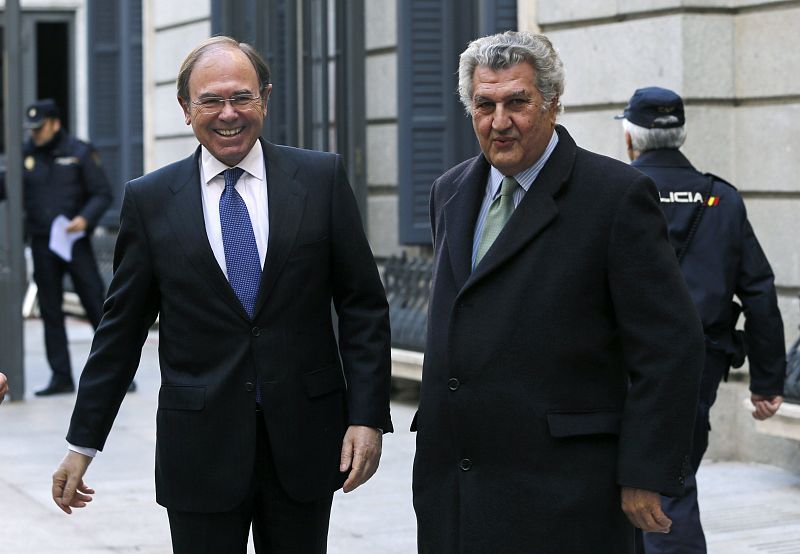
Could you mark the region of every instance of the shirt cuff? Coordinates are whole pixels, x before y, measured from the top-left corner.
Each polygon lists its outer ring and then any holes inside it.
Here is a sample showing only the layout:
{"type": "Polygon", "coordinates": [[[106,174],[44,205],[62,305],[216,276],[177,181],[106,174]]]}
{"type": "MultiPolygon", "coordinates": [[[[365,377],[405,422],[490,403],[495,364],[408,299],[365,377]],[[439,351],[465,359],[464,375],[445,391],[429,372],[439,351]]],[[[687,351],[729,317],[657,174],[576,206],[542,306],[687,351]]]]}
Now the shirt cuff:
{"type": "Polygon", "coordinates": [[[68,443],[68,449],[77,453],[94,458],[97,454],[98,450],[94,448],[76,446],[68,443]]]}

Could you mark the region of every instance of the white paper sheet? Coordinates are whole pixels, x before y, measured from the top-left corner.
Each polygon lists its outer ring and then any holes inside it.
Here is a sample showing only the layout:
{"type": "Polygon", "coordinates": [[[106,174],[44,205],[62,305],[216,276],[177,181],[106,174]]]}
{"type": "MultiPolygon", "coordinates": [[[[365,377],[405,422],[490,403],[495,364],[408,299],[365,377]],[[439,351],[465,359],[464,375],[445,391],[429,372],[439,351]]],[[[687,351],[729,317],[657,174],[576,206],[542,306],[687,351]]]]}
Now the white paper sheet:
{"type": "Polygon", "coordinates": [[[67,232],[67,228],[71,220],[63,215],[58,215],[54,220],[51,226],[49,245],[50,250],[67,262],[71,262],[72,256],[73,243],[85,235],[84,231],[67,232]]]}

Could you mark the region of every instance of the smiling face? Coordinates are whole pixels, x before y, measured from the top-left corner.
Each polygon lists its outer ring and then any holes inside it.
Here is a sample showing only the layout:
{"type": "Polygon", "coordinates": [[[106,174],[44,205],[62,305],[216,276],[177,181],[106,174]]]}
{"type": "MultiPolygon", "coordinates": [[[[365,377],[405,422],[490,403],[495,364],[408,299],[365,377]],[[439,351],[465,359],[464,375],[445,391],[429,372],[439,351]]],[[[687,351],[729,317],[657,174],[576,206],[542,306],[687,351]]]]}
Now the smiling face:
{"type": "Polygon", "coordinates": [[[198,141],[217,159],[231,167],[239,163],[251,149],[261,134],[267,111],[267,98],[271,89],[270,84],[261,92],[255,68],[244,53],[235,48],[216,48],[202,55],[192,70],[189,80],[189,101],[178,98],[184,112],[186,125],[191,125],[198,141]],[[207,113],[192,103],[211,98],[229,98],[247,95],[262,98],[246,107],[235,108],[227,101],[218,113],[207,113]]]}
{"type": "Polygon", "coordinates": [[[513,176],[532,166],[541,156],[551,138],[555,124],[558,104],[556,97],[543,112],[544,100],[536,86],[534,69],[529,63],[521,63],[497,71],[485,66],[476,67],[473,74],[472,112],[473,126],[483,152],[487,160],[505,175],[513,176]]]}

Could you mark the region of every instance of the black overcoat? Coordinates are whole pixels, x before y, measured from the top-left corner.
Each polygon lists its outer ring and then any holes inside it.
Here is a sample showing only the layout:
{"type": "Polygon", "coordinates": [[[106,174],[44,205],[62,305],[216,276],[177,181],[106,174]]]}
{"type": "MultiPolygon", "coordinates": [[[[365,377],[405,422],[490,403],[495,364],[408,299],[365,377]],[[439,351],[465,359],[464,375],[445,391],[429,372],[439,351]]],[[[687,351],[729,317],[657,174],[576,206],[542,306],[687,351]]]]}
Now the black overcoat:
{"type": "Polygon", "coordinates": [[[473,231],[490,166],[481,155],[448,171],[434,183],[431,200],[435,260],[420,405],[416,419],[417,449],[414,467],[414,505],[418,516],[420,552],[432,554],[466,553],[613,554],[632,552],[633,530],[620,507],[620,485],[673,495],[681,493],[687,464],[704,350],[701,326],[680,272],[651,180],[623,163],[578,148],[565,129],[559,126],[557,147],[490,250],[474,271],[470,271],[473,231]]]}

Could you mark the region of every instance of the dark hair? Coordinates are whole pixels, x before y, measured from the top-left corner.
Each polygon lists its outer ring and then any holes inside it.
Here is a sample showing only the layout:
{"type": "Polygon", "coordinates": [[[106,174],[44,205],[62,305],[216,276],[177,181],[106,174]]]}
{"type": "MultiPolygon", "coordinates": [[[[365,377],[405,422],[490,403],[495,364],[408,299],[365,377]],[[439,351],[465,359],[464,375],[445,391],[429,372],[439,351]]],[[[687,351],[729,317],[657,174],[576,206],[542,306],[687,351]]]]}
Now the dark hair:
{"type": "Polygon", "coordinates": [[[263,91],[266,86],[270,84],[270,73],[268,65],[257,51],[247,43],[241,43],[228,36],[214,36],[205,40],[188,54],[182,63],[178,74],[177,83],[178,97],[189,103],[189,81],[193,68],[203,55],[211,51],[222,49],[238,49],[246,55],[255,69],[259,82],[259,92],[263,91]]]}

